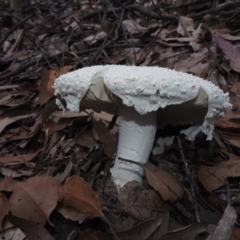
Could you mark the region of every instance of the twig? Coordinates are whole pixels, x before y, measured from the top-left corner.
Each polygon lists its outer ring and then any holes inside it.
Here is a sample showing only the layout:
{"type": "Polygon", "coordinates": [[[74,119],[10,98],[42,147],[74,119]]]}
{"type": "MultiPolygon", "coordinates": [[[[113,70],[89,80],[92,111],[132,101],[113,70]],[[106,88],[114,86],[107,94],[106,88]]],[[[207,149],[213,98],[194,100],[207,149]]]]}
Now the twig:
{"type": "Polygon", "coordinates": [[[212,4],[208,1],[210,0],[203,0],[205,1],[201,0],[192,0],[190,1],[189,1],[185,3],[184,2],[179,4],[175,4],[174,6],[174,4],[170,6],[166,7],[165,6],[165,10],[170,10],[180,8],[185,8],[189,6],[193,6],[195,4],[200,4],[202,5],[204,3],[212,4]]]}
{"type": "Polygon", "coordinates": [[[90,60],[87,65],[87,66],[91,66],[91,65],[93,62],[104,48],[109,44],[110,44],[110,40],[108,43],[107,40],[108,39],[105,39],[101,46],[100,46],[94,55],[90,60]]]}
{"type": "MultiPolygon", "coordinates": [[[[194,212],[197,222],[201,222],[198,210],[197,202],[196,198],[197,200],[196,195],[196,191],[193,184],[191,184],[191,192],[194,200],[193,203],[194,212]]],[[[193,171],[192,170],[191,179],[194,179],[195,175],[194,177],[195,172],[193,171]]]]}
{"type": "Polygon", "coordinates": [[[185,168],[187,174],[190,179],[190,172],[188,168],[188,164],[186,162],[182,147],[181,141],[178,135],[177,138],[178,142],[180,150],[180,151],[182,158],[185,168]]]}
{"type": "MultiPolygon", "coordinates": [[[[9,17],[14,18],[19,21],[20,21],[24,20],[22,18],[12,14],[7,13],[3,13],[5,14],[1,15],[1,17],[5,17],[5,16],[9,17]]],[[[32,24],[33,23],[27,22],[26,23],[26,24],[32,27],[36,26],[32,24]]]]}
{"type": "Polygon", "coordinates": [[[237,217],[236,210],[232,207],[229,205],[228,205],[225,210],[223,215],[217,227],[212,235],[208,236],[207,240],[226,240],[230,239],[232,235],[232,231],[237,217]]]}
{"type": "Polygon", "coordinates": [[[58,13],[65,10],[67,7],[73,0],[69,0],[67,3],[58,10],[57,11],[53,11],[54,13],[58,13]]]}
{"type": "MultiPolygon", "coordinates": [[[[147,17],[159,20],[163,19],[172,21],[176,21],[178,20],[175,16],[169,15],[164,15],[166,14],[161,15],[161,19],[157,13],[150,11],[149,11],[145,8],[139,5],[134,4],[132,5],[126,6],[125,9],[129,11],[136,11],[142,14],[147,17]]],[[[89,13],[82,17],[80,17],[80,20],[86,20],[97,16],[100,14],[104,14],[106,10],[106,14],[110,14],[114,12],[117,13],[121,12],[122,11],[122,7],[118,8],[113,8],[110,10],[101,9],[93,12],[89,13]]]]}
{"type": "Polygon", "coordinates": [[[5,35],[6,36],[2,36],[4,37],[0,40],[0,45],[2,45],[4,41],[8,38],[11,33],[13,32],[20,26],[24,23],[30,18],[33,16],[31,15],[28,16],[21,21],[8,31],[5,35]]]}
{"type": "Polygon", "coordinates": [[[219,12],[224,10],[228,8],[233,8],[233,7],[235,8],[239,6],[240,6],[240,1],[235,1],[233,2],[229,2],[221,4],[216,7],[214,7],[210,9],[197,13],[189,14],[188,16],[191,18],[199,18],[204,16],[208,14],[212,14],[216,13],[219,14],[219,12]]]}
{"type": "Polygon", "coordinates": [[[186,162],[182,147],[181,141],[179,136],[177,136],[178,143],[179,145],[180,151],[182,158],[183,164],[184,162],[185,169],[191,184],[191,192],[193,197],[193,201],[194,211],[197,222],[201,222],[198,211],[197,204],[196,194],[195,193],[198,188],[197,185],[194,180],[193,175],[192,176],[189,170],[187,162],[186,162]]]}
{"type": "Polygon", "coordinates": [[[45,58],[43,57],[38,58],[40,59],[36,59],[25,64],[19,67],[19,68],[12,72],[4,74],[1,76],[0,77],[0,81],[2,81],[8,78],[10,78],[20,73],[30,67],[38,63],[44,62],[45,58]]]}
{"type": "MultiPolygon", "coordinates": [[[[6,79],[8,79],[24,71],[28,68],[35,65],[36,64],[44,62],[46,59],[47,58],[55,58],[60,56],[64,53],[62,52],[52,56],[43,56],[37,59],[31,61],[24,64],[14,71],[0,75],[0,81],[2,81],[6,79]]],[[[126,48],[134,46],[135,47],[144,47],[147,45],[145,44],[121,44],[119,45],[118,45],[102,46],[107,49],[118,48],[126,48]]],[[[74,53],[78,55],[86,54],[97,51],[101,51],[103,49],[101,48],[92,48],[94,49],[90,49],[79,52],[74,53]]],[[[110,44],[110,42],[106,43],[109,44],[110,44]]],[[[98,53],[99,52],[95,53],[98,54],[98,53]]]]}
{"type": "Polygon", "coordinates": [[[229,184],[228,183],[228,179],[225,180],[226,185],[227,199],[227,204],[231,204],[230,191],[229,184]]]}

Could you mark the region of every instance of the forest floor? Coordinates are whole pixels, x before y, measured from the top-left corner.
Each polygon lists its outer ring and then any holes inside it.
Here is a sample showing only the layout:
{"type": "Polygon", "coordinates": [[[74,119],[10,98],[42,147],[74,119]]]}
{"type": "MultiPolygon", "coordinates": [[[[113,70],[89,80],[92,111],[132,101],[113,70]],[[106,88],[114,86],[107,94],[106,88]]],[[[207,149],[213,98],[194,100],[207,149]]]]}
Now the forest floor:
{"type": "Polygon", "coordinates": [[[8,6],[0,1],[0,160],[0,239],[59,240],[73,239],[90,240],[114,239],[129,240],[171,240],[240,239],[240,229],[238,219],[240,211],[240,112],[238,108],[240,97],[240,1],[169,0],[161,1],[148,0],[138,1],[89,1],[62,0],[47,5],[47,1],[23,6],[20,15],[8,6]],[[210,81],[229,94],[233,107],[223,118],[215,122],[214,139],[206,142],[205,135],[199,134],[194,142],[187,141],[176,128],[167,128],[158,132],[156,138],[155,153],[159,150],[158,142],[172,137],[173,141],[170,146],[164,146],[163,152],[150,155],[150,165],[144,167],[145,173],[154,175],[154,181],[159,182],[159,189],[153,188],[153,182],[144,178],[142,186],[135,182],[131,182],[118,194],[109,174],[117,147],[118,123],[115,117],[105,113],[97,113],[90,110],[78,113],[53,111],[54,93],[53,84],[59,75],[87,66],[113,64],[136,66],[158,66],[189,73],[210,81]],[[180,191],[180,195],[175,194],[176,189],[180,191]]]}

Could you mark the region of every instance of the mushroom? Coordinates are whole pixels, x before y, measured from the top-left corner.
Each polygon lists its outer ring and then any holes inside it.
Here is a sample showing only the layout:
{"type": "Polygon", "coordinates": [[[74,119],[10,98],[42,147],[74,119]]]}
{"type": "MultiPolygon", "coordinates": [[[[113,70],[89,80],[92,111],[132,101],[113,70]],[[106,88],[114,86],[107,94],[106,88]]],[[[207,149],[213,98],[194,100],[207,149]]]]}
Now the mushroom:
{"type": "MultiPolygon", "coordinates": [[[[128,182],[134,180],[142,182],[143,168],[136,164],[125,160],[129,160],[144,164],[148,161],[154,142],[157,125],[163,126],[167,124],[177,125],[182,124],[191,124],[190,127],[182,131],[186,136],[187,139],[193,141],[199,132],[203,132],[207,136],[207,140],[211,140],[214,127],[214,120],[224,115],[226,111],[231,108],[228,95],[224,93],[220,88],[209,82],[193,75],[159,67],[144,67],[113,65],[108,65],[104,66],[96,66],[86,67],[60,76],[56,81],[54,85],[56,95],[65,100],[66,106],[70,111],[79,112],[81,107],[88,108],[95,110],[108,112],[119,116],[119,138],[118,147],[113,167],[111,169],[112,179],[115,183],[120,188],[128,182]]],[[[60,100],[56,101],[60,108],[65,109],[60,100]]]]}

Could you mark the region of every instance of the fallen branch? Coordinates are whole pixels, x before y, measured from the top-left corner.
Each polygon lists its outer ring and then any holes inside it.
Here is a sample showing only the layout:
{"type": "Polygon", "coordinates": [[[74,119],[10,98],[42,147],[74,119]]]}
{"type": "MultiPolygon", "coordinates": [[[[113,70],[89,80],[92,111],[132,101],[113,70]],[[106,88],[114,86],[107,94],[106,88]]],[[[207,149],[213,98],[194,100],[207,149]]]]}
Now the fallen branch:
{"type": "MultiPolygon", "coordinates": [[[[166,19],[164,20],[175,21],[179,20],[175,17],[175,16],[163,14],[164,15],[159,16],[159,14],[152,11],[150,11],[140,5],[134,4],[125,7],[125,10],[130,11],[135,11],[140,13],[147,17],[159,20],[166,19]]],[[[85,16],[79,18],[79,20],[85,20],[101,15],[105,13],[108,14],[112,14],[113,12],[118,13],[119,13],[122,11],[122,7],[118,8],[113,8],[109,10],[103,9],[98,10],[85,15],[85,16]]]]}
{"type": "Polygon", "coordinates": [[[225,210],[223,216],[213,234],[206,239],[209,240],[226,240],[231,239],[232,234],[232,230],[235,223],[237,217],[235,209],[229,205],[228,205],[225,210]]]}
{"type": "Polygon", "coordinates": [[[21,21],[8,31],[5,35],[6,36],[2,36],[4,37],[0,40],[0,45],[2,45],[4,41],[8,38],[11,33],[13,32],[20,26],[24,23],[30,18],[33,16],[31,15],[28,16],[21,21]]]}
{"type": "Polygon", "coordinates": [[[215,14],[215,13],[219,14],[219,12],[225,10],[229,8],[235,8],[240,6],[240,1],[234,1],[236,2],[232,2],[224,3],[210,9],[197,13],[189,14],[188,16],[191,18],[199,18],[204,16],[208,14],[215,14]]]}

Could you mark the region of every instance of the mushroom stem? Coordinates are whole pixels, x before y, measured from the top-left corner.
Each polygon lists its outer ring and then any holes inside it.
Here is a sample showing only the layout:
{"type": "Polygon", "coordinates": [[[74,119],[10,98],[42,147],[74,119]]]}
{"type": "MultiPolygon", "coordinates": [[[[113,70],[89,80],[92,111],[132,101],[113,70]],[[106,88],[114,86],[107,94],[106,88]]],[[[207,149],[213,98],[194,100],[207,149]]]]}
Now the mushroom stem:
{"type": "Polygon", "coordinates": [[[142,182],[143,168],[136,164],[123,161],[120,158],[131,160],[143,164],[147,162],[153,146],[157,127],[157,116],[156,112],[151,112],[144,115],[139,114],[136,110],[132,107],[121,105],[119,109],[119,140],[117,154],[115,160],[114,165],[111,170],[113,180],[118,187],[121,187],[130,181],[135,180],[141,183],[142,182]]]}

